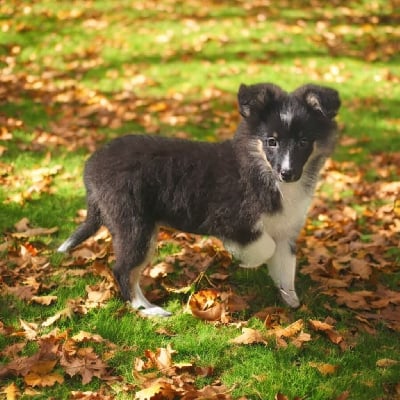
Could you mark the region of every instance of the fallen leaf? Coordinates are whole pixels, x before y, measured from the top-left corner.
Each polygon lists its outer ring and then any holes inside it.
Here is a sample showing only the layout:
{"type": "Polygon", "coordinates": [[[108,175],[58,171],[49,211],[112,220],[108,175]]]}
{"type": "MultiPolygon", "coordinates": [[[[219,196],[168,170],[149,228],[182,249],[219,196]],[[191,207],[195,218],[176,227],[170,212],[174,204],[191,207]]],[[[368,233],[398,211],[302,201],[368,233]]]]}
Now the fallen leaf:
{"type": "Polygon", "coordinates": [[[58,383],[62,384],[64,381],[64,377],[57,373],[50,373],[43,375],[32,372],[31,372],[24,377],[24,382],[28,385],[34,387],[49,387],[53,386],[57,383],[58,383]]]}
{"type": "Polygon", "coordinates": [[[6,400],[15,400],[19,398],[21,394],[21,393],[18,387],[15,383],[16,382],[12,382],[12,383],[5,387],[2,391],[3,395],[4,393],[6,397],[6,400]]]}
{"type": "Polygon", "coordinates": [[[45,296],[34,296],[29,300],[32,302],[43,305],[49,305],[57,300],[57,296],[49,295],[45,296]]]}
{"type": "Polygon", "coordinates": [[[20,239],[23,238],[28,238],[36,236],[50,235],[58,231],[59,229],[58,227],[54,227],[52,228],[30,228],[24,231],[10,234],[12,237],[20,239]]]}
{"type": "Polygon", "coordinates": [[[387,368],[391,367],[400,363],[400,361],[391,359],[381,359],[376,362],[376,366],[382,368],[387,368]]]}
{"type": "Polygon", "coordinates": [[[235,344],[246,344],[244,345],[251,344],[261,343],[267,346],[267,342],[265,338],[261,332],[255,329],[249,328],[245,328],[245,326],[242,330],[242,334],[239,336],[235,338],[230,340],[229,342],[235,344]]]}
{"type": "Polygon", "coordinates": [[[309,365],[314,368],[315,368],[323,375],[330,375],[335,373],[338,367],[334,365],[325,363],[310,362],[309,365]]]}
{"type": "Polygon", "coordinates": [[[219,294],[216,290],[206,289],[193,294],[190,298],[189,303],[190,310],[193,315],[201,319],[209,321],[214,321],[221,320],[224,312],[224,308],[222,303],[220,301],[219,294]]]}
{"type": "Polygon", "coordinates": [[[312,328],[316,331],[320,331],[326,334],[331,342],[335,344],[339,344],[345,339],[336,331],[335,331],[333,326],[325,322],[323,322],[316,320],[309,320],[309,323],[312,328]]]}
{"type": "Polygon", "coordinates": [[[33,323],[29,323],[21,319],[20,318],[20,323],[22,328],[23,328],[25,335],[25,337],[29,340],[35,340],[38,334],[37,329],[38,329],[38,325],[33,323]]]}
{"type": "Polygon", "coordinates": [[[172,387],[170,383],[166,382],[156,382],[146,388],[139,391],[135,394],[135,400],[174,400],[178,394],[172,387]]]}

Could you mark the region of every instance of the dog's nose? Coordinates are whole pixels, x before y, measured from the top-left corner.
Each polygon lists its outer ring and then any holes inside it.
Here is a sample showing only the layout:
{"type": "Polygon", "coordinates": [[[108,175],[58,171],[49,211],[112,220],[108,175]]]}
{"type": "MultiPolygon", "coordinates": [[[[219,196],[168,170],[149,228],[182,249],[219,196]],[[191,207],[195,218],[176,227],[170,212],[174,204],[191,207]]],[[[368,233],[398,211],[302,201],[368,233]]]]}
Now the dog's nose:
{"type": "Polygon", "coordinates": [[[290,182],[293,178],[293,170],[289,169],[282,169],[280,173],[282,180],[286,182],[290,182]]]}

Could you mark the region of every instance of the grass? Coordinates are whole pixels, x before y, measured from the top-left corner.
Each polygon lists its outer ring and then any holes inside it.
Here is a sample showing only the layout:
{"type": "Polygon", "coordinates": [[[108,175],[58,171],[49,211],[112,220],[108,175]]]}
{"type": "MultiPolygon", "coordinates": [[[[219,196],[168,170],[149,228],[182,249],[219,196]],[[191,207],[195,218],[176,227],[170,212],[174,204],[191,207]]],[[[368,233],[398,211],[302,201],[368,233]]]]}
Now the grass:
{"type": "MultiPolygon", "coordinates": [[[[315,1],[312,6],[303,1],[285,2],[279,7],[241,2],[155,1],[86,2],[78,0],[71,3],[47,0],[21,4],[15,1],[0,5],[0,66],[3,70],[0,89],[2,131],[0,144],[7,149],[1,157],[0,230],[6,236],[21,218],[28,217],[32,226],[60,228],[56,235],[35,238],[31,241],[49,255],[53,268],[59,267],[64,260],[53,251],[74,229],[77,210],[85,207],[81,175],[85,158],[100,142],[126,132],[141,131],[219,141],[233,132],[237,119],[235,94],[240,83],[271,81],[289,90],[312,80],[339,89],[343,103],[339,118],[342,138],[352,138],[351,145],[339,146],[335,156],[336,162],[351,161],[362,169],[377,155],[399,152],[400,147],[398,111],[400,100],[399,55],[391,50],[400,34],[392,2],[337,2],[337,6],[315,1]],[[35,185],[32,171],[62,165],[62,170],[50,178],[49,188],[35,192],[21,203],[8,200],[35,185]],[[49,132],[48,140],[39,141],[38,132],[49,132]],[[80,114],[92,106],[93,114],[80,114]],[[11,119],[22,123],[15,128],[11,119]],[[6,131],[12,132],[12,137],[7,139],[6,131]]],[[[131,364],[147,350],[172,344],[178,361],[191,361],[202,366],[214,366],[213,378],[197,378],[199,387],[218,379],[231,389],[233,398],[272,399],[279,391],[292,399],[335,399],[348,390],[350,399],[394,399],[398,394],[400,367],[376,368],[376,361],[386,358],[400,360],[398,333],[378,324],[376,336],[359,330],[354,312],[317,293],[310,279],[299,273],[298,285],[306,307],[290,313],[292,319],[324,319],[329,315],[338,321],[337,328],[351,337],[354,331],[354,348],[343,352],[318,334],[302,348],[278,349],[275,345],[233,346],[228,342],[241,332],[234,326],[217,326],[198,320],[182,311],[188,295],[177,294],[170,297],[165,305],[176,313],[168,320],[143,320],[128,310],[116,296],[103,308],[93,309],[86,315],[60,321],[57,326],[74,334],[82,330],[95,332],[116,344],[119,350],[109,364],[128,382],[134,382],[131,364]],[[325,363],[340,366],[334,374],[323,375],[309,363],[325,363]],[[158,333],[161,328],[174,333],[171,337],[158,333]]],[[[20,319],[40,323],[65,307],[67,300],[84,295],[86,285],[99,281],[90,274],[63,284],[59,277],[48,278],[56,284],[47,292],[58,295],[58,303],[48,306],[33,305],[9,296],[0,296],[0,315],[2,324],[18,327],[20,319]]],[[[265,269],[250,272],[236,269],[230,275],[230,283],[244,294],[256,293],[251,312],[280,302],[265,269]]],[[[77,378],[67,378],[64,384],[42,389],[33,398],[69,398],[71,390],[98,391],[104,385],[98,378],[84,387],[77,378]]],[[[382,279],[389,281],[393,290],[399,290],[398,270],[382,279]]],[[[16,341],[16,337],[0,336],[0,351],[16,341]]],[[[383,169],[370,171],[368,179],[372,182],[382,178],[383,169]]],[[[13,381],[23,390],[22,378],[10,378],[0,385],[4,388],[13,381]]],[[[160,259],[176,251],[176,247],[167,245],[160,254],[160,259]]],[[[261,329],[261,323],[252,317],[248,325],[261,329]]],[[[399,261],[398,248],[387,252],[399,261]]],[[[126,393],[114,391],[115,398],[128,398],[126,393]]],[[[352,205],[362,213],[358,199],[352,205]]],[[[348,201],[351,205],[354,192],[349,192],[348,201]]],[[[333,196],[332,189],[327,186],[325,193],[333,196]]],[[[4,261],[13,268],[5,252],[4,261]]],[[[368,239],[369,231],[367,225],[363,233],[368,239]]],[[[251,313],[242,316],[245,321],[251,313]]]]}

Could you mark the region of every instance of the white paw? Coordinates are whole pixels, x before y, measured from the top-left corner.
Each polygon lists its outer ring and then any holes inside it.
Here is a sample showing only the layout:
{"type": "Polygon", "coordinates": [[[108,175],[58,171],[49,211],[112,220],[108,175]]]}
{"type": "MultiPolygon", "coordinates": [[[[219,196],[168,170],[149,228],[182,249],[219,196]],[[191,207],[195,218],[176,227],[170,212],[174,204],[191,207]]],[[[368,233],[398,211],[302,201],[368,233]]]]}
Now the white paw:
{"type": "Polygon", "coordinates": [[[72,241],[71,239],[68,239],[58,247],[57,252],[62,253],[67,253],[70,248],[72,241]]]}
{"type": "Polygon", "coordinates": [[[138,311],[141,316],[148,317],[163,317],[163,318],[172,316],[172,313],[160,307],[156,306],[152,306],[152,307],[140,309],[138,311]]]}
{"type": "Polygon", "coordinates": [[[282,288],[279,289],[282,298],[285,303],[292,308],[297,308],[300,306],[300,302],[296,293],[294,290],[287,290],[287,291],[282,288]]]}

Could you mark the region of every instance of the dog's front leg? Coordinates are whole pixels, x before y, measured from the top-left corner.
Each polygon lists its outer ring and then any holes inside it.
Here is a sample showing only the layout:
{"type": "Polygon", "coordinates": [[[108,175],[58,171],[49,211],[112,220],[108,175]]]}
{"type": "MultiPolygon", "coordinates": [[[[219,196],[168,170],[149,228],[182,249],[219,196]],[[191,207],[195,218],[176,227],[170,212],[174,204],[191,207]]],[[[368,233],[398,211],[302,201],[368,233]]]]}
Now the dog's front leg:
{"type": "Polygon", "coordinates": [[[267,232],[263,232],[256,240],[245,245],[240,245],[236,243],[227,241],[224,243],[227,250],[231,252],[234,256],[240,260],[240,267],[250,269],[257,268],[263,264],[267,262],[267,260],[271,258],[275,251],[276,247],[275,241],[272,238],[267,232]]]}
{"type": "Polygon", "coordinates": [[[278,288],[283,299],[290,307],[297,308],[300,304],[295,288],[296,260],[294,246],[289,241],[277,241],[274,255],[267,262],[270,276],[274,280],[275,284],[278,288]]]}

